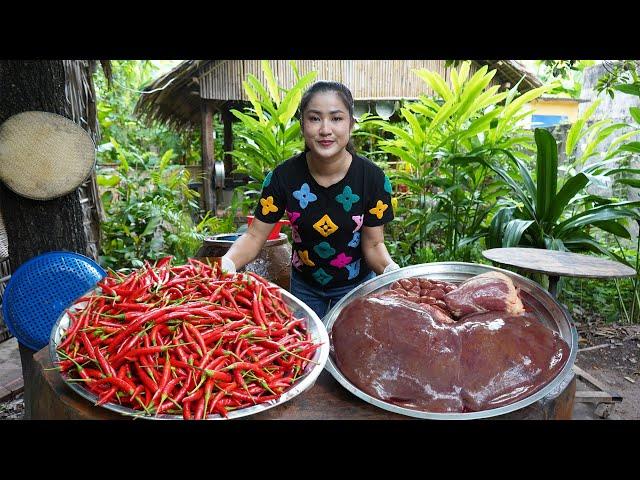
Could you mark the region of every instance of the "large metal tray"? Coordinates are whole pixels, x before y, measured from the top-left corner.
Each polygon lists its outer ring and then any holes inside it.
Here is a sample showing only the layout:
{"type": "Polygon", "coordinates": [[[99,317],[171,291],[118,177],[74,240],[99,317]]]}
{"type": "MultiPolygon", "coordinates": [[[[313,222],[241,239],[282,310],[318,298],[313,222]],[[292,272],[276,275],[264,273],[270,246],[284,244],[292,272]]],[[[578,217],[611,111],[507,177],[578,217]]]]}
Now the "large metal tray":
{"type": "MultiPolygon", "coordinates": [[[[321,343],[321,347],[316,350],[303,375],[294,385],[277,399],[253,406],[228,412],[228,418],[233,419],[252,415],[280,405],[290,400],[306,390],[312,387],[327,362],[330,348],[327,330],[317,314],[306,305],[288,292],[281,289],[281,294],[285,303],[292,309],[294,317],[305,319],[306,328],[310,331],[312,340],[321,343]]],[[[60,359],[57,353],[56,348],[60,343],[64,333],[69,326],[70,320],[66,310],[59,318],[52,329],[49,345],[50,356],[55,365],[60,359]]],[[[128,416],[156,420],[182,420],[182,416],[178,415],[163,414],[156,416],[149,416],[143,412],[113,403],[107,403],[99,406],[101,407],[128,416]]],[[[98,399],[94,394],[75,382],[70,382],[62,374],[61,376],[65,383],[75,392],[95,405],[98,399]]],[[[69,308],[72,312],[83,308],[86,304],[82,302],[74,305],[69,308]]],[[[224,419],[220,414],[206,416],[207,420],[219,420],[224,419]]]]}
{"type": "Polygon", "coordinates": [[[558,390],[567,375],[571,374],[577,351],[578,336],[569,312],[552,297],[549,293],[536,283],[520,275],[500,268],[478,264],[459,262],[437,262],[410,266],[375,277],[356,288],[336,303],[323,320],[329,333],[343,308],[355,299],[376,292],[383,291],[392,283],[399,279],[419,277],[456,283],[460,283],[473,276],[492,271],[500,272],[510,276],[514,283],[520,290],[520,295],[527,310],[534,312],[546,326],[558,332],[562,339],[566,341],[570,348],[569,359],[561,371],[544,387],[527,397],[511,404],[484,411],[464,413],[435,413],[407,408],[383,401],[364,392],[350,382],[339,370],[330,355],[325,367],[341,385],[353,394],[367,402],[385,410],[412,417],[427,419],[456,420],[477,419],[503,415],[523,408],[558,390]]]}

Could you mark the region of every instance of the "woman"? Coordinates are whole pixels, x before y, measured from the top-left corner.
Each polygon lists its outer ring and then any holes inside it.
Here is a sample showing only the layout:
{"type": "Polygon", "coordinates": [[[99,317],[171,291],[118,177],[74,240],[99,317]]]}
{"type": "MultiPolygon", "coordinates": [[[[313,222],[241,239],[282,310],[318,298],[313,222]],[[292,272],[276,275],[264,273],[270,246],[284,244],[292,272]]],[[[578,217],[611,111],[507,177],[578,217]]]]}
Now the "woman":
{"type": "Polygon", "coordinates": [[[369,160],[357,155],[351,141],[351,133],[354,125],[353,98],[349,89],[340,83],[320,81],[312,85],[302,97],[299,109],[301,128],[305,143],[305,151],[285,161],[266,176],[254,220],[246,231],[222,258],[222,269],[234,272],[251,261],[257,256],[276,222],[286,213],[291,223],[293,246],[292,258],[291,293],[309,306],[322,318],[333,305],[355,287],[378,274],[399,268],[389,255],[384,243],[383,226],[394,218],[391,203],[391,184],[382,170],[369,160]]]}

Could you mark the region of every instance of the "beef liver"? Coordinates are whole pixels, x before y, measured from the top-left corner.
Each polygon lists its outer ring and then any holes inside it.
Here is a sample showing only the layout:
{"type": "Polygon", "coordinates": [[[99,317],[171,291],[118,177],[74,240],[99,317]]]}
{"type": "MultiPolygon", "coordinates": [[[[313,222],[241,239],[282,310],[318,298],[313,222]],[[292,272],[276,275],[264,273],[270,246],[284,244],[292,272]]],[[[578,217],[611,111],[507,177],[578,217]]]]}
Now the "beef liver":
{"type": "Polygon", "coordinates": [[[497,312],[489,312],[469,316],[456,323],[446,323],[435,318],[432,312],[406,298],[373,295],[353,300],[342,310],[331,331],[332,353],[337,366],[345,377],[361,390],[376,398],[401,406],[429,412],[462,412],[486,410],[515,402],[537,391],[555,377],[569,358],[569,346],[559,335],[529,315],[515,315],[497,312]]]}

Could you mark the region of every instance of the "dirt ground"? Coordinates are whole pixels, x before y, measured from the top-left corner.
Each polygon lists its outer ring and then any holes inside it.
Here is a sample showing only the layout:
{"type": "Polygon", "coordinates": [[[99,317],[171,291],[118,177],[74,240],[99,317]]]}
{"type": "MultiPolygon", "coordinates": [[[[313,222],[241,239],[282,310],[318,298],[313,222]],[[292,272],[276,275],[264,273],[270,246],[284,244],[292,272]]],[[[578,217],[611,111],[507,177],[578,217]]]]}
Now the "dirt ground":
{"type": "MultiPolygon", "coordinates": [[[[636,420],[640,419],[640,325],[632,325],[613,323],[607,323],[592,316],[587,317],[574,310],[573,317],[579,336],[579,348],[576,359],[575,365],[588,373],[605,386],[608,393],[621,396],[623,401],[608,404],[602,403],[598,404],[577,403],[574,412],[574,418],[613,419],[623,419],[636,420]]],[[[578,381],[577,391],[596,391],[595,386],[583,381],[578,381]]]]}

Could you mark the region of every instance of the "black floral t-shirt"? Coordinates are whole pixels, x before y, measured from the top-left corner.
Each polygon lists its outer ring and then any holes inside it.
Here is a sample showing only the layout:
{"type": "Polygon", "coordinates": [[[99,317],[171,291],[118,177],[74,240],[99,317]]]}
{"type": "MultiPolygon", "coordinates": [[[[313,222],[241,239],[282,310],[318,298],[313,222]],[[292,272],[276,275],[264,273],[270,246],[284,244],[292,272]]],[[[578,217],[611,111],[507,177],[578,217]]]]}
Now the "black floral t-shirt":
{"type": "Polygon", "coordinates": [[[308,284],[330,288],[356,284],[371,271],[363,257],[361,246],[361,230],[363,226],[373,227],[386,224],[393,219],[391,200],[391,183],[382,170],[370,160],[354,155],[347,173],[343,179],[328,187],[320,186],[310,173],[304,152],[287,160],[268,173],[263,183],[261,197],[255,211],[255,218],[267,223],[275,223],[286,213],[291,224],[292,236],[292,264],[308,284]]]}

